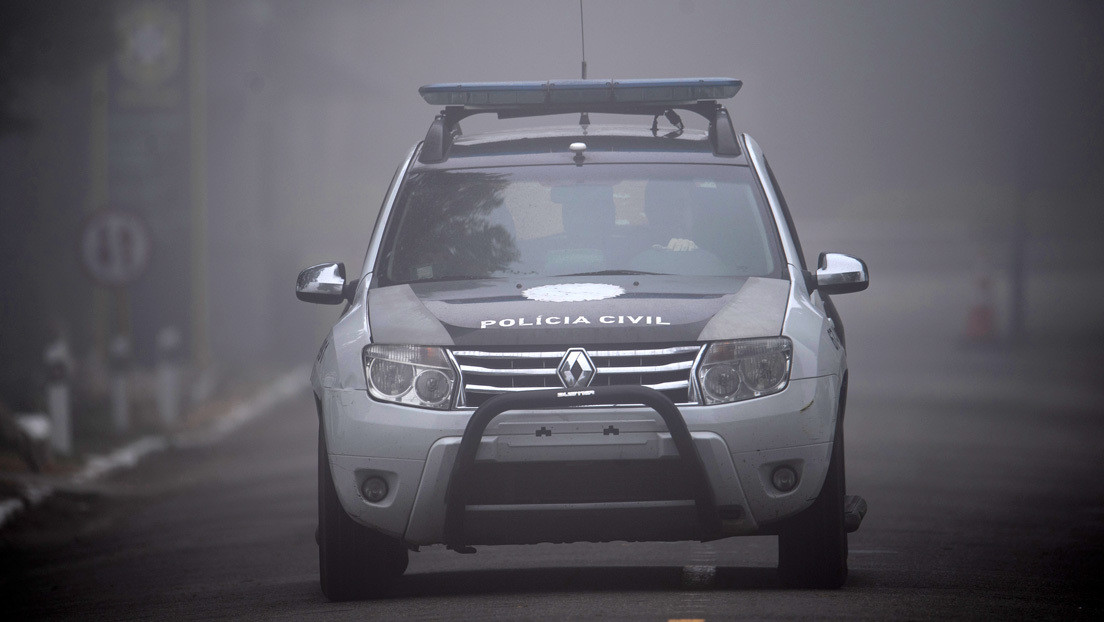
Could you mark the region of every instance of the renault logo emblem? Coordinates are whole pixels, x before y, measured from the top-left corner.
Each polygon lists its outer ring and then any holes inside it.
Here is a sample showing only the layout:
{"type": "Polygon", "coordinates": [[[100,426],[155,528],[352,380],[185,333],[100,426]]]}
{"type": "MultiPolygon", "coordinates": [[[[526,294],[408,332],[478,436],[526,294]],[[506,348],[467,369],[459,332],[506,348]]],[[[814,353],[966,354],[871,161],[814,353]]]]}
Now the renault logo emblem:
{"type": "Polygon", "coordinates": [[[557,369],[557,374],[565,388],[581,388],[589,386],[595,374],[595,367],[584,349],[570,349],[560,363],[557,369]]]}

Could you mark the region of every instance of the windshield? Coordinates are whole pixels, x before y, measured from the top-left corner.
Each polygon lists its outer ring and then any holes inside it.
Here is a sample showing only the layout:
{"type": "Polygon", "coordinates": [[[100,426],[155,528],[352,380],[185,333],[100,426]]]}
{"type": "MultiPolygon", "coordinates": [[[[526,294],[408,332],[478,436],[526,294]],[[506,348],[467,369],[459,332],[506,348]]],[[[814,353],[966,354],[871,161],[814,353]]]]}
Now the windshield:
{"type": "Polygon", "coordinates": [[[781,276],[781,264],[776,233],[748,167],[725,165],[620,165],[495,167],[483,169],[427,170],[410,174],[399,194],[384,241],[378,271],[381,285],[444,280],[598,274],[664,274],[710,276],[781,276]]]}

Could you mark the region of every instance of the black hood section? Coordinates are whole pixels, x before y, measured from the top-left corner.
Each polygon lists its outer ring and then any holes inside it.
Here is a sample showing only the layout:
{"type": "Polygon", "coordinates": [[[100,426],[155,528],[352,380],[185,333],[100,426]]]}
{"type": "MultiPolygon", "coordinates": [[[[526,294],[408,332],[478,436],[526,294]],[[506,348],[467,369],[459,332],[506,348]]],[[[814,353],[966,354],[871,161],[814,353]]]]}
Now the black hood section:
{"type": "Polygon", "coordinates": [[[548,278],[521,281],[501,279],[413,283],[408,286],[424,306],[441,324],[457,346],[477,347],[629,343],[682,342],[696,341],[706,325],[746,282],[747,278],[636,275],[632,276],[585,276],[548,278]],[[597,289],[597,296],[616,294],[602,299],[567,301],[531,299],[535,288],[557,286],[568,298],[597,289]]]}

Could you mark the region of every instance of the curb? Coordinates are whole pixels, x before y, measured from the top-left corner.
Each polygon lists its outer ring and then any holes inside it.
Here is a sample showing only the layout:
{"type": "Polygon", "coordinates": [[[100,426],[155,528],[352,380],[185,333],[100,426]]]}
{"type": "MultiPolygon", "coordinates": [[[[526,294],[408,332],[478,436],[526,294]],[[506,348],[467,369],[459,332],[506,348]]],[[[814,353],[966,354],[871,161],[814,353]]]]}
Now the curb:
{"type": "MultiPolygon", "coordinates": [[[[248,423],[274,411],[275,407],[309,386],[310,366],[304,365],[287,372],[263,387],[254,395],[231,408],[229,412],[207,428],[178,434],[151,435],[140,438],[105,455],[94,455],[89,457],[83,469],[65,479],[67,484],[87,484],[119,470],[133,467],[148,455],[172,448],[197,448],[215,445],[248,423]]],[[[39,504],[53,494],[55,487],[48,485],[36,485],[29,482],[23,484],[18,498],[0,499],[0,529],[21,512],[39,504]]]]}

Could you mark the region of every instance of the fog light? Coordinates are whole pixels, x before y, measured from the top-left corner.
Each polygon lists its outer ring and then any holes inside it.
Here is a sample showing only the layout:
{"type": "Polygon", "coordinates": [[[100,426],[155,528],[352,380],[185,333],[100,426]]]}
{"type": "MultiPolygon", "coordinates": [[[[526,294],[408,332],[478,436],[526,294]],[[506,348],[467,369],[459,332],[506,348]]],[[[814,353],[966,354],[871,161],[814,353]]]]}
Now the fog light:
{"type": "Polygon", "coordinates": [[[376,503],[384,499],[388,493],[388,486],[385,480],[379,477],[374,476],[366,479],[361,486],[361,490],[364,498],[370,502],[376,503]]]}
{"type": "Polygon", "coordinates": [[[793,468],[789,466],[784,465],[775,468],[772,474],[772,483],[775,488],[781,492],[788,492],[792,490],[796,487],[798,480],[797,474],[793,468]]]}

